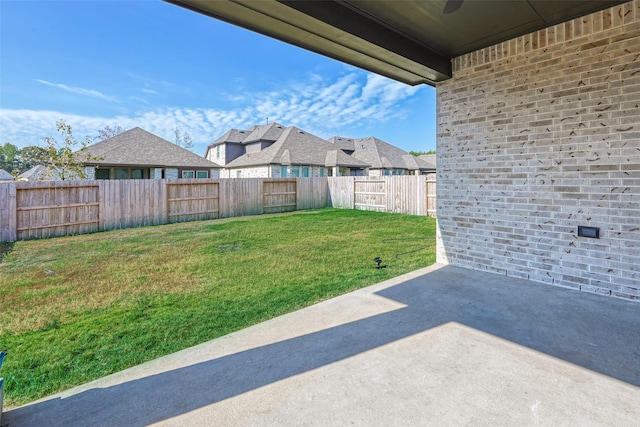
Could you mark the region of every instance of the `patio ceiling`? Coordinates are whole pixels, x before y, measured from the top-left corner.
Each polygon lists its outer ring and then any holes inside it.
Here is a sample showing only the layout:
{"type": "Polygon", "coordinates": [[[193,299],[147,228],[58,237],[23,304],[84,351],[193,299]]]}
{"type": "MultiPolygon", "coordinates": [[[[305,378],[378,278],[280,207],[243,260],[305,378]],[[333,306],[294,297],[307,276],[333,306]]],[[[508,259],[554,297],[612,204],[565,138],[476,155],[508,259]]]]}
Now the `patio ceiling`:
{"type": "Polygon", "coordinates": [[[625,0],[512,0],[508,1],[472,0],[378,0],[374,1],[354,0],[339,1],[243,0],[165,0],[172,3],[195,11],[394,79],[412,85],[425,83],[432,85],[451,77],[451,58],[489,46],[562,22],[625,2],[625,0]],[[459,7],[456,11],[445,12],[446,8],[459,7]]]}

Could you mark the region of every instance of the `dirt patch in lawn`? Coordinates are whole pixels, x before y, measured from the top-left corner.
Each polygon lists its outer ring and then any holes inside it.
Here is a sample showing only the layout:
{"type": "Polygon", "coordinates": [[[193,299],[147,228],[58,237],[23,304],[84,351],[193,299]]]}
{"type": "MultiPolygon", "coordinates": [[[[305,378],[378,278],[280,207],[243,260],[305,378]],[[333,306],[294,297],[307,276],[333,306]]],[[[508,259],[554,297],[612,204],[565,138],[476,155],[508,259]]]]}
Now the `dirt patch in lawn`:
{"type": "Polygon", "coordinates": [[[4,256],[12,251],[15,244],[15,242],[3,242],[5,243],[0,243],[0,263],[2,263],[4,256]]]}

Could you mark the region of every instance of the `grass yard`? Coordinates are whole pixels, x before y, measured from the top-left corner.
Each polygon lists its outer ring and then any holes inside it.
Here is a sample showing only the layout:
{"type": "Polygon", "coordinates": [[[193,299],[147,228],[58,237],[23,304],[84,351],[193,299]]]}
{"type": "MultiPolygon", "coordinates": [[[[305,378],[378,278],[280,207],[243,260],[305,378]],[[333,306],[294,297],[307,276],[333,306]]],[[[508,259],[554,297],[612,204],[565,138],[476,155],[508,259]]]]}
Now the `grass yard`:
{"type": "Polygon", "coordinates": [[[0,264],[0,349],[8,352],[1,374],[5,379],[5,408],[10,408],[146,361],[229,333],[268,319],[365,286],[435,263],[435,218],[349,210],[323,209],[285,214],[186,223],[15,243],[0,264]],[[373,257],[381,256],[388,268],[376,270],[373,257]]]}

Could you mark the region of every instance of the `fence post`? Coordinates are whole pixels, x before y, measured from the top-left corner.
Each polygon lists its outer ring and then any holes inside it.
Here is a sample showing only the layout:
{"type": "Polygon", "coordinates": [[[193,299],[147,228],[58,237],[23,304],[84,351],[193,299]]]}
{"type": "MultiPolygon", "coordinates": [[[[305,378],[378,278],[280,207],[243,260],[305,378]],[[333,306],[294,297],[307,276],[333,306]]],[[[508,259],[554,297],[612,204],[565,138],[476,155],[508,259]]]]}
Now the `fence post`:
{"type": "Polygon", "coordinates": [[[0,184],[0,200],[2,200],[2,204],[0,204],[0,242],[15,241],[17,240],[17,196],[16,183],[12,182],[0,184]]]}

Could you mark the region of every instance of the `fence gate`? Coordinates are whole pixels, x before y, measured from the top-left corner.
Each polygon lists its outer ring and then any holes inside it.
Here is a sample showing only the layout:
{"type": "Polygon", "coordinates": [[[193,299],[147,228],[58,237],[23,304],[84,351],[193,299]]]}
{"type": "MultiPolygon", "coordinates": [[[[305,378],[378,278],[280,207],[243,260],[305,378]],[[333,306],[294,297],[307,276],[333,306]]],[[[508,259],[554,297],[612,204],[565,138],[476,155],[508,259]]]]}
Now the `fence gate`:
{"type": "Polygon", "coordinates": [[[292,211],[296,210],[297,204],[297,182],[294,178],[293,180],[285,180],[263,181],[263,213],[276,213],[292,211]]]}
{"type": "Polygon", "coordinates": [[[88,233],[98,231],[99,227],[99,185],[92,185],[63,182],[44,182],[24,186],[18,185],[16,189],[16,222],[17,240],[25,240],[39,238],[88,233]]]}
{"type": "Polygon", "coordinates": [[[385,211],[387,208],[387,201],[386,180],[356,180],[354,183],[354,209],[365,210],[385,211]]]}
{"type": "Polygon", "coordinates": [[[203,180],[181,180],[173,182],[167,182],[167,219],[169,223],[198,220],[217,219],[219,216],[219,197],[220,191],[219,186],[219,182],[203,182],[203,180]]]}

